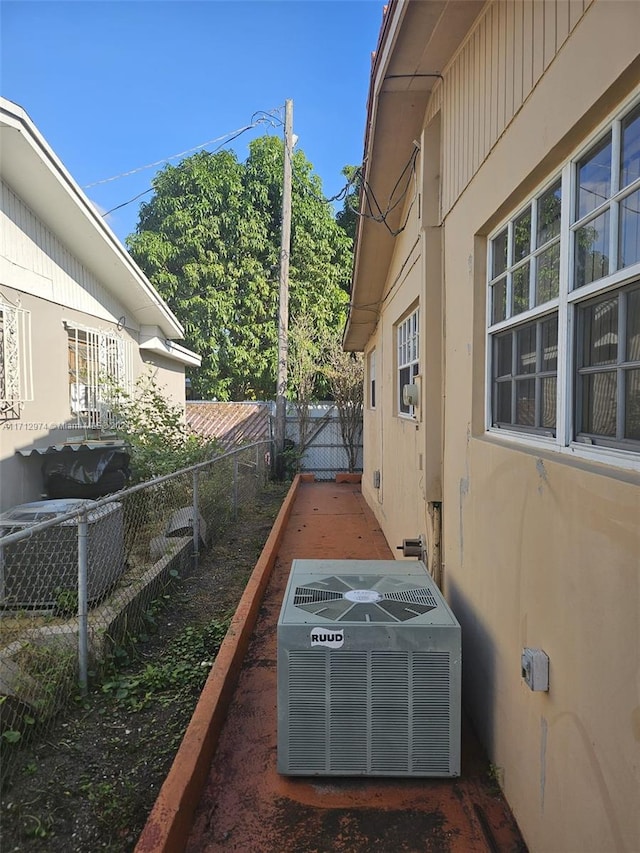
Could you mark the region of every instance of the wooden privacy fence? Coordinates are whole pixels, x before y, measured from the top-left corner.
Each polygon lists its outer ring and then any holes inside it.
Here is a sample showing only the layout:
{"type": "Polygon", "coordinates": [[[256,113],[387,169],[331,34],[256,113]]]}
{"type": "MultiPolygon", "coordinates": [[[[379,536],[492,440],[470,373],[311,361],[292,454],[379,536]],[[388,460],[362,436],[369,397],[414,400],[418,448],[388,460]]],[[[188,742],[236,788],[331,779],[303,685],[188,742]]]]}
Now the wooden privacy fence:
{"type": "MultiPolygon", "coordinates": [[[[322,402],[309,406],[307,424],[302,426],[305,434],[301,453],[301,430],[300,417],[293,404],[288,404],[286,420],[286,438],[294,445],[289,450],[292,463],[297,465],[300,471],[314,473],[319,480],[327,480],[334,479],[336,474],[349,471],[349,457],[343,441],[338,410],[333,402],[322,402]]],[[[357,445],[356,465],[354,470],[362,472],[362,437],[357,445]]]]}

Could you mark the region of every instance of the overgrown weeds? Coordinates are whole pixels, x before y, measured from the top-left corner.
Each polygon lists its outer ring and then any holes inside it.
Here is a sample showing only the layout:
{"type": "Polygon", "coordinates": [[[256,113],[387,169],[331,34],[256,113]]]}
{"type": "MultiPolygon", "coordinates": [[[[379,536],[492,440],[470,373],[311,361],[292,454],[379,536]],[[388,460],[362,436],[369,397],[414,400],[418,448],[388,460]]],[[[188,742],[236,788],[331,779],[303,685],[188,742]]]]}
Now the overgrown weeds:
{"type": "Polygon", "coordinates": [[[235,608],[270,530],[287,488],[273,483],[243,513],[237,524],[232,524],[202,557],[198,568],[181,578],[172,576],[172,584],[147,605],[143,622],[114,647],[106,669],[95,673],[88,696],[78,696],[72,706],[47,729],[45,735],[16,748],[18,756],[16,770],[2,794],[2,849],[14,853],[41,851],[48,853],[94,853],[99,850],[120,853],[132,851],[176,752],[235,608]]]}
{"type": "Polygon", "coordinates": [[[132,711],[138,711],[155,701],[164,706],[177,701],[183,693],[190,694],[201,689],[229,625],[230,615],[222,619],[216,618],[202,626],[189,626],[152,662],[136,659],[132,660],[126,655],[115,653],[113,670],[101,686],[102,693],[132,711]]]}

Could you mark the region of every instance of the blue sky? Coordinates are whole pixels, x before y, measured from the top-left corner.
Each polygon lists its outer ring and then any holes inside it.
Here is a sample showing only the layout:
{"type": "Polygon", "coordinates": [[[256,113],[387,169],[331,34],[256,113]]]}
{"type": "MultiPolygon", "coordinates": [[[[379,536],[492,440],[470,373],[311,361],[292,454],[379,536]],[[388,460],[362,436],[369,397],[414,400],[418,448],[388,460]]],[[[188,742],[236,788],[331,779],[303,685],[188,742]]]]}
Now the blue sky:
{"type": "MultiPolygon", "coordinates": [[[[304,152],[323,182],[325,196],[334,195],[344,184],[341,167],[362,161],[371,53],[375,49],[382,19],[383,0],[106,0],[0,0],[0,93],[23,107],[81,187],[130,171],[227,135],[251,123],[253,113],[281,108],[288,97],[294,101],[294,131],[304,152]]],[[[102,211],[110,210],[149,188],[159,165],[85,190],[102,211]]],[[[109,215],[108,222],[121,240],[135,230],[140,203],[151,198],[151,193],[109,215]]],[[[266,132],[282,135],[282,129],[262,126],[250,130],[230,144],[241,160],[246,157],[250,140],[266,132]]],[[[209,151],[221,144],[219,140],[206,147],[209,151]]]]}

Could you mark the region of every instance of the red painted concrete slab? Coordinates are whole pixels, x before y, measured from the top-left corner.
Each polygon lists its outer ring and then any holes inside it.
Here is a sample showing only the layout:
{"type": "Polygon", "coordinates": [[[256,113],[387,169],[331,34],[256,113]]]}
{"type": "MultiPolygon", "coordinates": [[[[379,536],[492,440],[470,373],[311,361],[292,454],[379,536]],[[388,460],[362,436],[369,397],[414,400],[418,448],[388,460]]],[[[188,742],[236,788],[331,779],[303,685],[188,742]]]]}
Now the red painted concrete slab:
{"type": "Polygon", "coordinates": [[[393,556],[356,483],[300,483],[278,550],[278,555],[211,765],[186,847],[189,853],[233,851],[240,853],[357,853],[411,851],[515,853],[526,849],[505,801],[492,787],[487,764],[470,729],[463,726],[462,775],[457,780],[342,778],[321,779],[280,776],[276,771],[276,626],[292,559],[389,559],[393,556]]]}
{"type": "MultiPolygon", "coordinates": [[[[303,488],[299,489],[296,501],[292,511],[292,517],[299,515],[310,516],[312,520],[315,514],[336,516],[336,501],[340,502],[341,515],[361,515],[363,504],[367,509],[359,490],[355,493],[350,484],[344,483],[339,484],[328,482],[314,484],[318,487],[322,486],[327,488],[322,489],[317,488],[313,489],[303,488]]],[[[305,487],[310,484],[304,483],[305,487]]]]}

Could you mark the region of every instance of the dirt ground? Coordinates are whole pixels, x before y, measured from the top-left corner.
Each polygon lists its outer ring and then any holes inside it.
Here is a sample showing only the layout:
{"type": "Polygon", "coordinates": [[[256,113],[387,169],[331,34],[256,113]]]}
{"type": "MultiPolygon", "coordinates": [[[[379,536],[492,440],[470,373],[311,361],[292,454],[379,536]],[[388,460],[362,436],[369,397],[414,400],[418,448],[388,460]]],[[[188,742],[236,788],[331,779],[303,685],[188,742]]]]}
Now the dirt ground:
{"type": "Polygon", "coordinates": [[[136,652],[105,680],[93,686],[87,699],[77,702],[45,737],[22,752],[18,771],[2,793],[0,820],[2,851],[50,851],[54,853],[94,853],[100,849],[114,853],[133,850],[190,718],[228,620],[233,613],[287,491],[288,485],[272,485],[201,559],[199,569],[176,582],[155,608],[148,640],[138,645],[136,652]]]}

